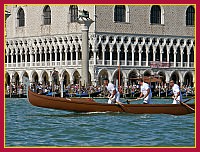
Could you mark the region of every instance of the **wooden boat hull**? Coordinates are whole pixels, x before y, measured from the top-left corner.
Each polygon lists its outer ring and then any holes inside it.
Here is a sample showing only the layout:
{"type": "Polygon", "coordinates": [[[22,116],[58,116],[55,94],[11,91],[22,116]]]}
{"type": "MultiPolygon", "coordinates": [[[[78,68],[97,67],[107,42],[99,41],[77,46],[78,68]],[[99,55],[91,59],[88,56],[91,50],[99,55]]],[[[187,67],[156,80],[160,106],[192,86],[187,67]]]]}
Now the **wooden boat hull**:
{"type": "MultiPolygon", "coordinates": [[[[70,100],[65,98],[55,97],[51,97],[37,94],[29,90],[28,95],[29,101],[32,105],[45,108],[49,108],[54,109],[71,111],[80,112],[123,112],[137,114],[163,114],[182,115],[187,114],[194,113],[194,111],[183,105],[179,104],[127,104],[119,105],[115,104],[99,103],[95,102],[93,99],[89,98],[70,98],[70,100]]],[[[195,108],[195,104],[187,104],[193,108],[195,108]]]]}

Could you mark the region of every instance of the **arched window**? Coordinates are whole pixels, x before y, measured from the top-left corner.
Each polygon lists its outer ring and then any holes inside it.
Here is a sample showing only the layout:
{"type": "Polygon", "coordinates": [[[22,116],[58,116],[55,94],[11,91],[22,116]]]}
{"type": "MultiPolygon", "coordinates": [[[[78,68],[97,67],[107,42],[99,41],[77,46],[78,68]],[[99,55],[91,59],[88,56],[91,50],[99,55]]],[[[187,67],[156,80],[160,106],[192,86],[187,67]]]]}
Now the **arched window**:
{"type": "Polygon", "coordinates": [[[161,24],[161,10],[160,6],[157,5],[153,5],[151,9],[150,22],[150,23],[155,24],[161,24]]]}
{"type": "Polygon", "coordinates": [[[25,25],[25,16],[24,11],[21,7],[18,11],[17,15],[18,25],[20,27],[26,26],[25,25]]]}
{"type": "Polygon", "coordinates": [[[124,5],[116,5],[114,9],[114,21],[117,22],[126,22],[126,9],[124,5]]]}
{"type": "Polygon", "coordinates": [[[71,5],[69,10],[70,12],[71,18],[71,22],[77,22],[78,18],[78,9],[77,5],[71,5]]]}
{"type": "Polygon", "coordinates": [[[45,6],[43,12],[44,19],[43,22],[44,20],[44,25],[50,25],[51,23],[51,10],[49,6],[47,6],[49,5],[45,6]]]}
{"type": "Polygon", "coordinates": [[[189,6],[187,9],[186,14],[186,25],[194,25],[195,19],[195,10],[193,6],[189,6]]]}

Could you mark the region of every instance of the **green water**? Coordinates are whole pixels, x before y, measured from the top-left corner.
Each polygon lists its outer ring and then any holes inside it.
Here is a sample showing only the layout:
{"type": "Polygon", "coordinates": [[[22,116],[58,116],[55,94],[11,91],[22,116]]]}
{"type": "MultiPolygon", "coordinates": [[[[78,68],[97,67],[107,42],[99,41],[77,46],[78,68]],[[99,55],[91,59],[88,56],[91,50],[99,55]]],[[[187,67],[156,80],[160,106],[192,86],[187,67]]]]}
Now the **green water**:
{"type": "MultiPolygon", "coordinates": [[[[140,115],[117,113],[76,113],[35,107],[28,103],[27,99],[6,99],[5,106],[6,104],[6,112],[5,110],[6,118],[6,136],[5,143],[7,147],[16,146],[21,146],[25,147],[30,146],[34,146],[38,147],[43,146],[60,146],[64,147],[79,146],[93,146],[104,147],[102,146],[120,147],[124,146],[129,147],[143,146],[154,147],[178,147],[191,147],[195,146],[195,131],[194,127],[195,123],[194,114],[180,116],[166,115],[162,114],[156,115],[150,115],[146,114],[140,115]]],[[[159,100],[155,98],[154,103],[168,103],[172,100],[165,99],[159,100]]]]}

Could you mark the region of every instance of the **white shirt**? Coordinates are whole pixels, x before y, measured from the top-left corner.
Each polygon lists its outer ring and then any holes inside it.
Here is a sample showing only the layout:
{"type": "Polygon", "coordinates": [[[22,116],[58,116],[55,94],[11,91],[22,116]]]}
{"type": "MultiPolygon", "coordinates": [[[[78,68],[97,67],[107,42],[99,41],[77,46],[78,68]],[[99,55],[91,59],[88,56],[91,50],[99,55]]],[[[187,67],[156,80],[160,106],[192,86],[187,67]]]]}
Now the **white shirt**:
{"type": "Polygon", "coordinates": [[[114,90],[116,90],[116,88],[114,84],[110,83],[108,83],[108,86],[106,86],[107,89],[110,93],[112,95],[114,90]]]}
{"type": "Polygon", "coordinates": [[[173,93],[176,97],[177,95],[177,94],[179,91],[181,96],[181,92],[178,85],[176,84],[174,84],[174,86],[172,88],[173,93]]]}
{"type": "Polygon", "coordinates": [[[143,82],[143,85],[141,85],[141,91],[144,96],[147,94],[147,90],[150,89],[150,93],[151,93],[151,89],[148,84],[143,82]]]}

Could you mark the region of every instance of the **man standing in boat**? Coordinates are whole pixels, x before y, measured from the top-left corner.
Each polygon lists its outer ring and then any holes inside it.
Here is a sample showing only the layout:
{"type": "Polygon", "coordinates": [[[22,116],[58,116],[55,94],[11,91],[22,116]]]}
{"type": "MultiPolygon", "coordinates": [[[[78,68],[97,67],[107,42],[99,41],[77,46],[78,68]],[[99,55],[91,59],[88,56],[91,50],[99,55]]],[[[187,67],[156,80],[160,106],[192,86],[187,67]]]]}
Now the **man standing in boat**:
{"type": "Polygon", "coordinates": [[[152,94],[150,86],[141,79],[140,81],[139,79],[140,89],[140,93],[141,91],[139,98],[137,99],[139,99],[143,97],[144,98],[143,103],[144,104],[151,104],[151,102],[152,94]]]}
{"type": "Polygon", "coordinates": [[[170,85],[172,88],[173,95],[172,98],[174,99],[172,104],[179,104],[179,101],[182,101],[182,96],[179,86],[176,84],[174,84],[174,80],[170,80],[170,85]]]}
{"type": "Polygon", "coordinates": [[[108,78],[105,78],[104,81],[104,85],[107,89],[110,94],[109,97],[108,104],[113,104],[117,103],[119,104],[122,102],[119,101],[120,97],[120,94],[117,90],[114,84],[110,83],[109,82],[108,78]]]}

